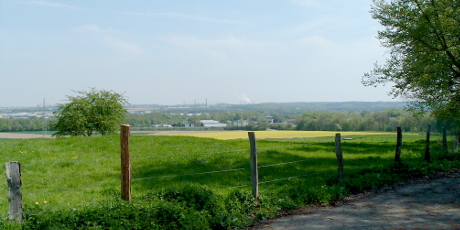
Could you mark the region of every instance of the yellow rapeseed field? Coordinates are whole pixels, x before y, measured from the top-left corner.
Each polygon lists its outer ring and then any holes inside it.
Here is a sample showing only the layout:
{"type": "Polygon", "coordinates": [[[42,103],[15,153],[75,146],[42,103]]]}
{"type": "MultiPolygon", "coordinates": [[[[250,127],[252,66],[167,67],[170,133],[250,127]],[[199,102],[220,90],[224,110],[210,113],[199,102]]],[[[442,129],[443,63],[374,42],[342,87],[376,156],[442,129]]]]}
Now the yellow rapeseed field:
{"type": "MultiPolygon", "coordinates": [[[[337,132],[335,131],[255,131],[255,135],[257,139],[279,139],[300,138],[323,137],[334,137],[337,132]]],[[[190,133],[171,134],[169,135],[191,136],[207,138],[211,138],[223,140],[240,139],[248,139],[248,131],[236,131],[202,132],[195,132],[191,131],[190,133]]],[[[389,133],[377,132],[341,132],[342,136],[346,135],[348,136],[363,135],[383,135],[389,133]]]]}

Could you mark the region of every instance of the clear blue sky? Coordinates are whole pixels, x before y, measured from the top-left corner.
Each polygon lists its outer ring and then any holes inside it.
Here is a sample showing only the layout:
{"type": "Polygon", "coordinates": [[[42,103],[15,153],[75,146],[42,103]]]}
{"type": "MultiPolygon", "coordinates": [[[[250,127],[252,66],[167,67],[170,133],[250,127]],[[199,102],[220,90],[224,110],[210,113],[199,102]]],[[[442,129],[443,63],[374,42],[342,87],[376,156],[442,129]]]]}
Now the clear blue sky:
{"type": "Polygon", "coordinates": [[[66,95],[74,95],[73,90],[88,90],[92,87],[123,93],[131,104],[161,104],[165,105],[203,103],[207,99],[209,104],[220,103],[302,102],[355,101],[392,101],[387,94],[389,87],[364,87],[361,83],[362,74],[371,70],[376,60],[382,63],[385,59],[385,50],[376,38],[377,31],[383,28],[369,15],[371,0],[282,0],[276,1],[258,0],[206,1],[170,0],[166,1],[152,0],[121,1],[117,0],[82,0],[74,1],[52,0],[0,0],[0,107],[11,106],[35,106],[41,104],[46,97],[47,104],[63,103],[66,95]]]}

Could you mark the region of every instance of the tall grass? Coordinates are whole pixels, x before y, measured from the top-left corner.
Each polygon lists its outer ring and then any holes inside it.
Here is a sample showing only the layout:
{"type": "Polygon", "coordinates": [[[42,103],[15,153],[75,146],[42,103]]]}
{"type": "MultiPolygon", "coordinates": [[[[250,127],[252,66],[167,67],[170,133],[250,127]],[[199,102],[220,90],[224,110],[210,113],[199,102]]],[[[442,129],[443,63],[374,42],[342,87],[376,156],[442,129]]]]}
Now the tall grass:
{"type": "MultiPolygon", "coordinates": [[[[353,192],[376,187],[407,178],[390,176],[378,180],[382,172],[395,173],[390,170],[393,161],[396,135],[353,136],[351,140],[343,142],[344,162],[347,185],[336,184],[337,170],[337,161],[335,157],[333,138],[328,137],[258,141],[260,189],[261,199],[257,207],[252,204],[250,192],[249,143],[245,140],[221,140],[180,136],[131,136],[131,152],[133,172],[133,204],[123,206],[124,202],[119,201],[120,192],[120,144],[118,135],[106,136],[0,141],[0,162],[19,161],[22,165],[23,197],[26,214],[32,224],[52,225],[46,221],[61,223],[62,228],[75,228],[70,226],[66,227],[65,222],[72,223],[80,214],[91,216],[103,211],[97,207],[107,208],[118,214],[117,220],[139,218],[139,210],[144,209],[152,213],[152,221],[158,224],[159,209],[163,208],[173,216],[181,212],[171,202],[179,202],[164,194],[194,194],[181,199],[196,201],[201,196],[215,197],[213,203],[206,206],[206,211],[187,206],[183,210],[198,221],[189,224],[196,227],[206,222],[210,228],[232,228],[243,227],[255,220],[273,217],[277,212],[317,202],[329,202],[353,192]],[[221,216],[219,221],[208,216],[221,216]]],[[[414,174],[428,173],[433,167],[421,162],[423,149],[423,135],[405,135],[402,157],[406,169],[414,174]]],[[[3,219],[7,218],[8,203],[6,197],[6,182],[0,188],[0,214],[3,219]]],[[[88,217],[88,224],[76,222],[77,226],[109,226],[102,223],[115,220],[109,216],[100,223],[88,217]]],[[[455,167],[455,163],[444,163],[435,167],[439,170],[446,170],[455,167]]],[[[177,227],[186,226],[188,222],[179,218],[177,227]]],[[[151,225],[160,228],[165,225],[151,225]]]]}

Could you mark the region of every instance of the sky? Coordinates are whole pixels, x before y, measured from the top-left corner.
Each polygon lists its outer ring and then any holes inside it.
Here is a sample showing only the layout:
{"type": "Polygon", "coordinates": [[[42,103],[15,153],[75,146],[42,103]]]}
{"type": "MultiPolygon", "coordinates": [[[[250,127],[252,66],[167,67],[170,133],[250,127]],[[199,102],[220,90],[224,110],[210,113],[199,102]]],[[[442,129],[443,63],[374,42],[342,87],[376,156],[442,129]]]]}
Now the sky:
{"type": "Polygon", "coordinates": [[[237,0],[227,1],[205,0],[135,0],[131,1],[109,0],[81,0],[75,1],[53,0],[0,0],[0,107],[39,106],[45,99],[48,106],[66,102],[66,95],[76,95],[75,91],[87,91],[93,88],[112,91],[123,94],[131,104],[150,104],[173,105],[201,103],[215,104],[220,103],[312,102],[373,101],[394,101],[388,94],[391,86],[366,87],[360,82],[363,74],[370,71],[376,61],[383,64],[386,52],[375,35],[383,28],[370,15],[372,0],[237,0]]]}

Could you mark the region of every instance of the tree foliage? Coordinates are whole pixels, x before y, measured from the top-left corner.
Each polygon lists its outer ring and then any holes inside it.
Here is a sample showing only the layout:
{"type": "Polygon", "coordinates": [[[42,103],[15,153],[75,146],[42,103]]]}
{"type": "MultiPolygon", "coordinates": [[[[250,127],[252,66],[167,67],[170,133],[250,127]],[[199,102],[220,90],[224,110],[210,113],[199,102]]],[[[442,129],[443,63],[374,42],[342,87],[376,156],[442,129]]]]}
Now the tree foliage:
{"type": "Polygon", "coordinates": [[[90,136],[94,133],[99,133],[103,135],[114,133],[118,128],[121,122],[126,117],[126,111],[124,107],[127,103],[127,101],[123,95],[112,91],[101,90],[99,91],[93,88],[89,91],[75,91],[80,95],[74,96],[66,96],[69,102],[68,103],[58,104],[58,110],[55,114],[56,118],[53,129],[57,132],[53,135],[60,136],[68,135],[73,136],[90,136]]]}
{"type": "MultiPolygon", "coordinates": [[[[32,117],[28,118],[0,118],[0,132],[9,132],[28,131],[42,131],[44,127],[44,123],[43,119],[35,117],[32,117]]],[[[50,130],[51,128],[50,124],[48,122],[46,125],[46,130],[50,130]]]]}
{"type": "Polygon", "coordinates": [[[374,70],[363,75],[363,84],[367,86],[376,86],[380,84],[393,83],[391,94],[395,97],[401,96],[412,100],[411,109],[421,111],[432,111],[437,117],[442,119],[457,118],[460,111],[460,32],[460,0],[394,0],[390,1],[380,0],[374,0],[371,12],[374,19],[378,20],[385,29],[378,32],[378,36],[383,46],[389,49],[390,56],[384,65],[375,64],[374,70]]]}
{"type": "Polygon", "coordinates": [[[414,117],[411,113],[400,109],[392,109],[373,113],[365,111],[360,113],[326,112],[305,112],[301,117],[297,118],[296,127],[297,130],[319,131],[375,131],[392,132],[396,131],[396,127],[402,127],[403,131],[408,132],[416,132],[426,130],[427,125],[431,125],[435,128],[439,128],[435,120],[428,116],[427,115],[414,117]]]}

